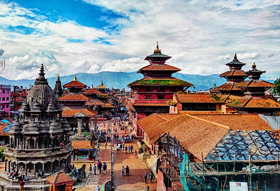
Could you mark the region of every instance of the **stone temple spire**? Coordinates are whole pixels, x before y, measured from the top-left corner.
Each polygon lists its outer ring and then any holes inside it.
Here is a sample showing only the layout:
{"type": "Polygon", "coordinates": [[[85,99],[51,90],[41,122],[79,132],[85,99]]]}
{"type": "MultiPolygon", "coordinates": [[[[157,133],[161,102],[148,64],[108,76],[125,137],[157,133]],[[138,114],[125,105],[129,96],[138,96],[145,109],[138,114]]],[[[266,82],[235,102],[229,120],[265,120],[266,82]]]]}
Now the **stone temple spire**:
{"type": "Polygon", "coordinates": [[[35,85],[42,84],[48,84],[47,80],[46,80],[44,75],[45,75],[44,71],[44,67],[42,63],[41,65],[40,72],[39,73],[39,77],[36,79],[35,84],[35,85]]]}
{"type": "Polygon", "coordinates": [[[60,76],[58,75],[54,90],[55,97],[58,98],[63,94],[62,86],[61,85],[60,76]]]}

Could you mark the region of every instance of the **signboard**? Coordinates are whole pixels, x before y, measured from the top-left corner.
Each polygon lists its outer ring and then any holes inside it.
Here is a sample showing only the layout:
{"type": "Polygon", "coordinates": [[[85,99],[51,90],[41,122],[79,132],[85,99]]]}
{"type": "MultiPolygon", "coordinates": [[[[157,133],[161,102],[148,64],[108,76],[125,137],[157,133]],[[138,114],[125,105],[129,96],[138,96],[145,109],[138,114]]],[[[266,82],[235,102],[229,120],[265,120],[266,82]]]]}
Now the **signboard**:
{"type": "Polygon", "coordinates": [[[248,191],[248,186],[247,182],[230,182],[230,191],[248,191]]]}

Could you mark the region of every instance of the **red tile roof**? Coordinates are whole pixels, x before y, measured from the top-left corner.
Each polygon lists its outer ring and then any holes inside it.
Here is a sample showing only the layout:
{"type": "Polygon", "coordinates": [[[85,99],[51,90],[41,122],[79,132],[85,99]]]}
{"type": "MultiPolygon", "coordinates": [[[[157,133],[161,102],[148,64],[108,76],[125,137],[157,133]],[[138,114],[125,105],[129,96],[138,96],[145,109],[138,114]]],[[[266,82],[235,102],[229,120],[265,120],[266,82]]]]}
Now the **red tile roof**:
{"type": "Polygon", "coordinates": [[[241,87],[240,89],[237,85],[238,85],[238,83],[228,82],[224,84],[223,84],[220,86],[215,88],[215,90],[231,91],[233,90],[237,91],[241,91],[241,87]]]}
{"type": "Polygon", "coordinates": [[[88,109],[86,109],[82,108],[84,109],[78,108],[79,109],[74,109],[66,107],[67,108],[63,108],[62,115],[64,117],[72,117],[76,114],[80,112],[81,112],[87,115],[87,117],[93,117],[98,114],[97,113],[97,112],[91,109],[86,108],[88,109]]]}
{"type": "Polygon", "coordinates": [[[226,72],[225,72],[220,75],[221,77],[234,76],[247,76],[247,75],[244,71],[240,70],[231,70],[226,72]]]}
{"type": "Polygon", "coordinates": [[[113,105],[109,103],[106,103],[101,106],[103,108],[113,108],[114,106],[113,105]]]}
{"type": "Polygon", "coordinates": [[[96,95],[101,94],[101,92],[93,88],[89,89],[87,89],[84,91],[83,92],[84,95],[96,95]]]}
{"type": "Polygon", "coordinates": [[[208,115],[202,114],[204,115],[193,115],[202,119],[203,119],[221,124],[222,124],[229,127],[233,130],[244,130],[248,131],[253,130],[273,130],[269,124],[265,121],[258,115],[256,114],[214,114],[208,115]]]}
{"type": "Polygon", "coordinates": [[[275,85],[271,83],[266,81],[252,80],[251,81],[247,81],[241,82],[236,86],[243,88],[241,87],[275,87],[275,85]]]}
{"type": "Polygon", "coordinates": [[[180,93],[176,93],[175,95],[179,103],[224,103],[224,102],[227,97],[227,94],[225,97],[225,95],[207,94],[196,94],[180,93]]]}
{"type": "Polygon", "coordinates": [[[74,180],[64,173],[62,172],[57,172],[46,179],[47,182],[53,185],[60,185],[69,183],[73,183],[74,181],[74,180]]]}
{"type": "Polygon", "coordinates": [[[81,88],[85,88],[88,86],[78,81],[72,81],[63,85],[63,88],[74,88],[72,87],[76,88],[74,87],[81,88]]]}
{"type": "Polygon", "coordinates": [[[135,100],[134,104],[132,105],[135,106],[168,106],[167,101],[169,100],[160,100],[154,99],[146,100],[148,99],[145,99],[141,100],[135,100]]]}
{"type": "Polygon", "coordinates": [[[271,108],[280,109],[280,103],[276,101],[275,100],[275,99],[268,97],[239,97],[237,96],[233,98],[233,96],[228,97],[233,99],[230,100],[229,102],[227,99],[227,105],[231,107],[238,108],[271,108]]]}
{"type": "Polygon", "coordinates": [[[165,64],[151,64],[149,65],[144,67],[140,69],[137,73],[140,73],[142,71],[172,71],[174,72],[181,71],[181,69],[177,68],[176,67],[165,64]]]}
{"type": "Polygon", "coordinates": [[[61,96],[63,97],[58,98],[59,101],[88,101],[89,99],[89,98],[82,94],[67,94],[65,95],[61,96]]]}
{"type": "Polygon", "coordinates": [[[92,144],[91,146],[91,141],[83,140],[78,140],[80,141],[76,140],[72,140],[71,143],[72,141],[72,145],[75,150],[82,149],[93,149],[92,144]]]}
{"type": "Polygon", "coordinates": [[[101,101],[97,99],[95,100],[90,100],[85,103],[85,105],[92,106],[96,106],[94,105],[98,106],[101,106],[105,104],[101,101]]]}

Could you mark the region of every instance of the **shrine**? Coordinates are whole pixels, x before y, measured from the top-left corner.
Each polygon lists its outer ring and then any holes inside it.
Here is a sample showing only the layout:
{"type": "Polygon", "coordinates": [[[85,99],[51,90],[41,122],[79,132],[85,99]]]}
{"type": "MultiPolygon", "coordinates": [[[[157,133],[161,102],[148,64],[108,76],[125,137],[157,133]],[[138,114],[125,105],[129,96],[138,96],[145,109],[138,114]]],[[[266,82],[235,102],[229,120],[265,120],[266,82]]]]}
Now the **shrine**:
{"type": "Polygon", "coordinates": [[[62,109],[46,79],[45,78],[44,68],[42,63],[40,70],[39,76],[30,90],[19,111],[19,115],[9,130],[9,143],[5,148],[4,152],[5,156],[5,164],[4,173],[0,174],[0,179],[8,183],[3,186],[5,190],[15,189],[15,184],[16,180],[11,179],[11,173],[15,173],[24,175],[28,175],[30,180],[25,183],[25,189],[31,189],[43,187],[44,189],[48,186],[45,184],[46,178],[56,171],[63,171],[71,160],[71,142],[69,138],[70,128],[67,121],[62,118],[62,109]],[[39,172],[43,172],[38,180],[37,180],[39,172]]]}

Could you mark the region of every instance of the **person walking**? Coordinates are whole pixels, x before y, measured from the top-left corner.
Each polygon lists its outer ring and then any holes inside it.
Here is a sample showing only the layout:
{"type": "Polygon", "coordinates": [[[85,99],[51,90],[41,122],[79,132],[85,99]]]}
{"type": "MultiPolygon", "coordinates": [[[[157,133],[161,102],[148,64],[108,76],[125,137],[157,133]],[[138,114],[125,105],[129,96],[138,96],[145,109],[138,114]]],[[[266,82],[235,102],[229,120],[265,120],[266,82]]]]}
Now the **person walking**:
{"type": "Polygon", "coordinates": [[[122,176],[124,176],[124,166],[122,166],[122,176]]]}
{"type": "Polygon", "coordinates": [[[129,176],[129,168],[127,164],[126,171],[126,176],[129,176]]]}
{"type": "Polygon", "coordinates": [[[127,146],[125,146],[125,152],[127,155],[127,146]]]}
{"type": "Polygon", "coordinates": [[[130,148],[132,154],[133,150],[133,145],[131,145],[131,150],[130,148]]]}
{"type": "Polygon", "coordinates": [[[95,162],[94,165],[94,169],[93,167],[94,173],[95,176],[96,174],[96,170],[97,168],[95,162]]]}
{"type": "Polygon", "coordinates": [[[99,149],[100,143],[98,141],[97,146],[98,151],[100,148],[99,149]]]}
{"type": "Polygon", "coordinates": [[[130,148],[132,147],[128,146],[128,153],[130,153],[130,148]]]}
{"type": "Polygon", "coordinates": [[[90,164],[89,169],[89,174],[92,174],[92,164],[90,164]]]}
{"type": "Polygon", "coordinates": [[[144,182],[147,183],[147,176],[148,178],[147,171],[144,175],[144,182]]]}
{"type": "Polygon", "coordinates": [[[103,166],[104,175],[106,175],[107,166],[105,162],[104,161],[103,166]]]}
{"type": "Polygon", "coordinates": [[[135,158],[137,158],[137,151],[135,149],[134,155],[135,153],[135,158]]]}
{"type": "Polygon", "coordinates": [[[100,191],[100,189],[99,185],[97,185],[96,190],[96,191],[100,191]]]}
{"type": "Polygon", "coordinates": [[[99,174],[101,174],[102,168],[102,162],[101,162],[98,160],[99,163],[98,164],[99,174]]]}
{"type": "Polygon", "coordinates": [[[150,181],[151,184],[153,181],[153,175],[151,171],[149,175],[150,181]]]}
{"type": "Polygon", "coordinates": [[[107,147],[107,142],[105,142],[105,150],[107,147]]]}

